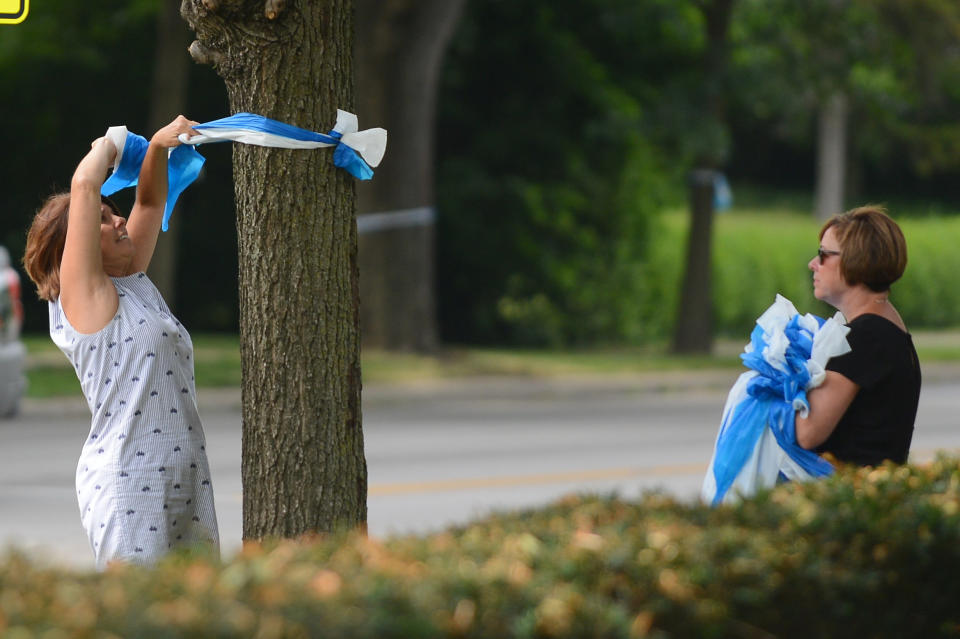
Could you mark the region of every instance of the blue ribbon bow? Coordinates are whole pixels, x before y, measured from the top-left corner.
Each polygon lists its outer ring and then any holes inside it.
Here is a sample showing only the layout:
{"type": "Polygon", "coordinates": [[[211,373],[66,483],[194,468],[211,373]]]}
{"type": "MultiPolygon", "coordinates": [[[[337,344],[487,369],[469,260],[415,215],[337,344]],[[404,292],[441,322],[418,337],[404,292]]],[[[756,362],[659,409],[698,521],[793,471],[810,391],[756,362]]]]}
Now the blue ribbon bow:
{"type": "MultiPolygon", "coordinates": [[[[748,383],[746,391],[748,396],[735,407],[729,422],[725,424],[717,440],[713,469],[716,485],[713,506],[721,502],[751,455],[765,428],[769,426],[778,444],[788,456],[814,478],[831,475],[834,469],[828,462],[815,453],[798,446],[795,435],[795,418],[798,405],[809,407],[805,389],[810,380],[810,374],[806,363],[811,358],[814,335],[800,324],[800,315],[795,315],[782,330],[788,342],[782,358],[770,352],[770,337],[761,326],[756,326],[751,335],[751,350],[740,355],[744,365],[757,373],[748,383]]],[[[824,325],[824,319],[817,317],[818,326],[824,325]]]]}
{"type": "MultiPolygon", "coordinates": [[[[372,167],[380,163],[386,144],[386,132],[382,129],[356,131],[356,116],[339,110],[337,127],[328,134],[319,133],[250,113],[240,113],[194,126],[200,136],[179,136],[183,144],[174,148],[168,157],[168,192],[161,230],[166,231],[178,197],[199,175],[205,161],[193,145],[207,142],[236,141],[264,146],[288,148],[307,148],[334,147],[333,160],[334,165],[347,171],[358,180],[370,180],[374,174],[372,167]]],[[[102,186],[101,193],[109,196],[117,191],[137,184],[141,167],[148,145],[147,139],[128,131],[119,162],[113,173],[102,186]]]]}

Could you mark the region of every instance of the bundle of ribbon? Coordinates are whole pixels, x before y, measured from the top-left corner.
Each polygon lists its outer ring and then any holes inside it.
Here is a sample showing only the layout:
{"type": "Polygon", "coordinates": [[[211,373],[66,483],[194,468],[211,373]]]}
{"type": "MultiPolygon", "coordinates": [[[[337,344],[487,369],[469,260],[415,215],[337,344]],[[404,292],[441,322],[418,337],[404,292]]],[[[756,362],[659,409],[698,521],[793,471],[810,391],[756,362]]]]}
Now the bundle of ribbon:
{"type": "Polygon", "coordinates": [[[819,386],[825,378],[825,366],[830,358],[850,351],[846,336],[849,330],[840,314],[826,320],[810,314],[800,315],[789,300],[777,294],[775,303],[761,315],[741,358],[749,370],[741,375],[730,391],[724,409],[715,448],[703,485],[701,496],[707,502],[715,505],[755,494],[757,490],[770,487],[783,480],[804,481],[832,474],[833,468],[826,460],[796,444],[795,419],[798,410],[804,417],[809,411],[807,391],[819,386]]]}
{"type": "MultiPolygon", "coordinates": [[[[386,129],[376,128],[359,131],[357,116],[338,109],[336,125],[328,134],[317,133],[258,115],[247,113],[240,113],[192,127],[200,133],[194,136],[180,135],[183,145],[173,148],[168,159],[168,193],[162,225],[164,232],[168,229],[170,217],[178,197],[198,176],[205,160],[193,146],[205,143],[233,141],[260,146],[299,149],[334,147],[333,163],[358,179],[367,180],[373,176],[373,168],[379,165],[385,152],[387,136],[386,129]]],[[[106,135],[118,150],[113,172],[101,187],[101,193],[108,196],[120,190],[137,184],[140,170],[149,142],[141,136],[130,132],[123,126],[109,127],[106,135]]]]}

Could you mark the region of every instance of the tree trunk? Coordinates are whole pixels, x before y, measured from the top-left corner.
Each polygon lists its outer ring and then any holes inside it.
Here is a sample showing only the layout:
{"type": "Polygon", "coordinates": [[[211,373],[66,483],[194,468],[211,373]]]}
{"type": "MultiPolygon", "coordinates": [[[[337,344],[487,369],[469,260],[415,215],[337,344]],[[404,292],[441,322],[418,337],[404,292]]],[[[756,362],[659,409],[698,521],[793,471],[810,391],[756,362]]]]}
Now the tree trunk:
{"type": "Polygon", "coordinates": [[[725,125],[724,93],[728,54],[727,45],[729,26],[734,0],[714,0],[700,4],[705,20],[707,46],[704,51],[703,104],[703,118],[710,126],[713,134],[706,136],[706,146],[699,151],[689,188],[690,229],[684,275],[672,346],[675,353],[709,353],[713,342],[711,266],[712,225],[714,209],[714,170],[721,165],[724,153],[725,125]]]}
{"type": "MultiPolygon", "coordinates": [[[[361,388],[354,182],[348,173],[333,166],[330,150],[285,150],[238,144],[234,145],[235,196],[237,208],[243,421],[242,462],[244,539],[285,536],[365,525],[367,478],[361,424],[360,395],[361,388]]],[[[241,0],[184,0],[182,12],[198,35],[190,50],[196,60],[211,63],[225,81],[232,111],[250,111],[312,130],[327,131],[334,125],[337,107],[352,110],[352,4],[350,0],[299,0],[256,2],[241,0]]]]}
{"type": "Polygon", "coordinates": [[[839,92],[832,95],[821,104],[818,116],[817,163],[815,194],[815,215],[818,220],[824,221],[833,215],[843,212],[846,164],[847,128],[849,111],[847,97],[839,92]]]}
{"type": "Polygon", "coordinates": [[[434,247],[434,133],[437,89],[442,58],[460,15],[465,0],[356,0],[356,72],[359,112],[361,119],[389,129],[391,153],[377,171],[375,179],[357,187],[360,213],[400,214],[390,223],[380,224],[360,237],[361,321],[364,347],[397,350],[432,351],[438,344],[435,304],[434,247]]]}
{"type": "MultiPolygon", "coordinates": [[[[185,110],[189,68],[187,49],[190,42],[190,32],[181,19],[178,5],[173,2],[163,2],[157,20],[157,35],[151,92],[150,112],[148,118],[147,136],[166,125],[185,110]]],[[[172,223],[167,231],[159,236],[148,274],[167,302],[174,306],[176,299],[176,272],[178,224],[172,223]]]]}
{"type": "Polygon", "coordinates": [[[691,178],[690,191],[690,203],[691,219],[687,247],[687,257],[678,316],[675,325],[673,351],[677,353],[706,353],[711,351],[713,333],[711,272],[712,250],[712,226],[714,210],[714,171],[704,169],[694,171],[691,178]]]}

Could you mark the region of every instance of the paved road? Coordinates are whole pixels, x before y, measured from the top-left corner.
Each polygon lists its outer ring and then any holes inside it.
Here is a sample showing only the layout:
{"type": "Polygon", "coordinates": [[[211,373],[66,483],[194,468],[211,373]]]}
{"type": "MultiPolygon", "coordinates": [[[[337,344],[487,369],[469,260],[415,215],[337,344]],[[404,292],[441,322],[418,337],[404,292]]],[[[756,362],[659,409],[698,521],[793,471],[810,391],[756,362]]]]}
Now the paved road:
{"type": "MultiPolygon", "coordinates": [[[[380,536],[432,530],[501,509],[538,505],[571,492],[617,492],[628,497],[658,487],[685,499],[696,496],[711,450],[725,393],[737,373],[708,373],[690,378],[668,377],[605,381],[470,380],[418,388],[368,388],[364,395],[364,426],[370,486],[369,525],[372,534],[380,536]]],[[[20,417],[0,423],[0,543],[16,545],[45,558],[83,568],[92,567],[92,559],[79,520],[72,482],[76,459],[87,428],[86,407],[75,401],[27,402],[20,417]]],[[[225,556],[239,549],[241,533],[240,432],[239,396],[235,391],[200,392],[225,556]]],[[[924,385],[913,451],[914,460],[930,459],[938,448],[960,453],[960,432],[955,415],[960,404],[960,378],[934,379],[924,385]]]]}

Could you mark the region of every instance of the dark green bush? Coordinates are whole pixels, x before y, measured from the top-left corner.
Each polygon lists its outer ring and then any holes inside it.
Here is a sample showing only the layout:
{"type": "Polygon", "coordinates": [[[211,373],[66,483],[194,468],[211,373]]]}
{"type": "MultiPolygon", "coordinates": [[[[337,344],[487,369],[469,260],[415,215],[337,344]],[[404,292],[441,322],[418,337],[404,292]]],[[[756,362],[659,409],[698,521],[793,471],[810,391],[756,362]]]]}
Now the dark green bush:
{"type": "Polygon", "coordinates": [[[635,504],[615,498],[571,497],[547,508],[497,516],[439,534],[375,541],[358,535],[250,547],[224,565],[201,557],[171,557],[153,570],[116,566],[104,574],[80,574],[38,567],[19,556],[9,556],[0,566],[0,634],[4,637],[348,637],[352,638],[473,637],[943,637],[960,635],[960,460],[941,458],[928,465],[845,470],[826,482],[785,485],[737,506],[712,509],[651,494],[635,504]]]}
{"type": "Polygon", "coordinates": [[[639,341],[648,223],[661,204],[666,161],[649,140],[637,91],[625,86],[626,70],[642,74],[630,57],[638,52],[635,33],[623,25],[640,5],[620,0],[541,0],[526,2],[470,2],[447,59],[438,112],[438,309],[444,340],[455,342],[556,346],[639,341]],[[503,29],[504,25],[525,24],[523,29],[503,29]]]}

